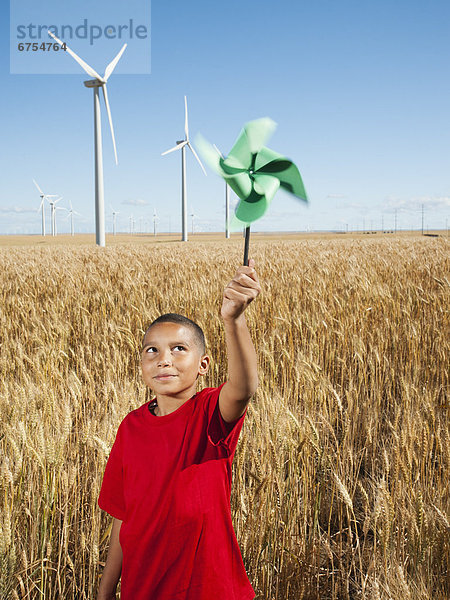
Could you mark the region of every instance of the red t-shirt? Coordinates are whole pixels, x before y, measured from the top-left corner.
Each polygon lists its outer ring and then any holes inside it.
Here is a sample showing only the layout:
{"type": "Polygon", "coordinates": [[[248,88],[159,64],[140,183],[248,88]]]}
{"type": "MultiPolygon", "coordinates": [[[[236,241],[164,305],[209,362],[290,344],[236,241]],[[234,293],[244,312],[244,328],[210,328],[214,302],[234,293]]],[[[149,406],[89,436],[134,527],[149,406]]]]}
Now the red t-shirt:
{"type": "Polygon", "coordinates": [[[120,532],[120,542],[123,553],[121,596],[123,600],[252,600],[255,594],[246,573],[233,527],[230,513],[231,466],[245,415],[233,423],[226,423],[220,414],[218,400],[220,388],[206,388],[196,394],[175,411],[165,416],[152,415],[147,403],[127,415],[119,427],[106,467],[98,503],[100,507],[114,517],[123,521],[120,532]]]}

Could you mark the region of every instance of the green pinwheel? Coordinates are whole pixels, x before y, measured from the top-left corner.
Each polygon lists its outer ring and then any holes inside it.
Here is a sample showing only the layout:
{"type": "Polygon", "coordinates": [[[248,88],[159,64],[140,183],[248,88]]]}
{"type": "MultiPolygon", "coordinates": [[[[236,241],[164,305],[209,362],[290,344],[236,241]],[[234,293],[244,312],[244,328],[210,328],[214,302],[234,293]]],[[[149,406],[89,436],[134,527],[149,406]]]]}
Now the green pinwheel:
{"type": "Polygon", "coordinates": [[[268,208],[278,189],[282,187],[302,201],[307,202],[307,196],[299,170],[293,162],[280,154],[264,146],[266,141],[276,128],[276,123],[269,118],[262,118],[247,123],[243,128],[237,140],[226,158],[222,157],[219,151],[199,135],[196,140],[198,148],[205,160],[228,184],[240,199],[235,211],[235,220],[246,227],[246,250],[244,258],[244,264],[248,263],[248,249],[250,229],[250,224],[263,216],[268,208]]]}

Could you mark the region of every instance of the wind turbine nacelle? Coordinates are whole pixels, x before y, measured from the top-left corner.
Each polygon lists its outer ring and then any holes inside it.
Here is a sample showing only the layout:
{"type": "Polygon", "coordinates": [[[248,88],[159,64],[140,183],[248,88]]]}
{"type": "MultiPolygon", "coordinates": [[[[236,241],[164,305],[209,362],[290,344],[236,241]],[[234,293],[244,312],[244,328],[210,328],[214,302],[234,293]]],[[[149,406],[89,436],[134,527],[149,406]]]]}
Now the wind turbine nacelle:
{"type": "Polygon", "coordinates": [[[96,79],[94,80],[92,80],[84,81],[84,85],[89,88],[101,87],[103,84],[103,83],[96,79]]]}

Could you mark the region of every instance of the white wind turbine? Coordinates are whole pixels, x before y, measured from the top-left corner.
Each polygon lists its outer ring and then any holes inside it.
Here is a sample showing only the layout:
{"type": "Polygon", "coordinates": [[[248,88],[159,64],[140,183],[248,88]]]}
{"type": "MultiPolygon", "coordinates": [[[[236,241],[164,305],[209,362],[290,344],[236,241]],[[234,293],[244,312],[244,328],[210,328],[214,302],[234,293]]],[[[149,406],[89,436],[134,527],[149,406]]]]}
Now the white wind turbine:
{"type": "Polygon", "coordinates": [[[46,236],[45,229],[45,202],[46,198],[49,202],[51,202],[47,199],[51,198],[55,198],[59,197],[56,195],[52,195],[44,194],[43,192],[35,180],[33,178],[33,182],[40,193],[41,203],[38,209],[38,213],[40,209],[42,213],[42,236],[46,236]]]}
{"type": "Polygon", "coordinates": [[[69,201],[70,209],[68,212],[68,220],[70,217],[71,223],[71,236],[74,236],[74,231],[73,216],[74,214],[80,216],[82,216],[78,212],[73,210],[72,204],[71,201],[69,201]]]}
{"type": "Polygon", "coordinates": [[[191,206],[191,214],[190,214],[192,221],[192,234],[194,234],[194,219],[197,218],[197,215],[195,214],[194,213],[192,205],[191,206]]]}
{"type": "Polygon", "coordinates": [[[176,150],[181,148],[182,152],[182,241],[187,241],[187,198],[186,185],[185,150],[187,145],[192,152],[206,175],[206,172],[197,154],[190,143],[189,136],[188,121],[187,100],[186,96],[184,97],[185,103],[185,139],[176,142],[176,146],[162,153],[162,155],[165,155],[176,150]]]}
{"type": "MultiPolygon", "coordinates": [[[[62,195],[55,200],[47,199],[50,205],[51,209],[51,234],[52,236],[56,236],[57,232],[56,231],[56,210],[60,208],[61,207],[56,207],[56,205],[59,201],[63,199],[62,195]]],[[[62,211],[63,209],[61,208],[62,211]]]]}
{"type": "MultiPolygon", "coordinates": [[[[95,148],[95,202],[96,224],[96,243],[100,246],[105,246],[105,222],[104,199],[103,170],[102,142],[101,133],[101,119],[99,89],[101,86],[103,93],[108,117],[112,138],[116,165],[118,164],[117,153],[113,126],[106,85],[108,79],[115,68],[125,49],[128,44],[124,44],[119,52],[116,56],[107,66],[103,77],[102,77],[65,44],[66,50],[76,61],[89,76],[96,78],[93,80],[85,81],[84,85],[89,88],[93,88],[94,96],[94,122],[95,132],[94,136],[95,148]]],[[[49,31],[47,32],[53,38],[63,47],[63,42],[57,38],[54,34],[49,31]]]]}
{"type": "Polygon", "coordinates": [[[154,209],[153,220],[154,232],[154,236],[156,236],[156,226],[158,221],[160,220],[158,216],[157,217],[156,209],[154,209]]]}
{"type": "Polygon", "coordinates": [[[116,233],[116,215],[120,214],[119,212],[114,210],[112,206],[111,207],[113,218],[113,234],[115,237],[116,233]]]}

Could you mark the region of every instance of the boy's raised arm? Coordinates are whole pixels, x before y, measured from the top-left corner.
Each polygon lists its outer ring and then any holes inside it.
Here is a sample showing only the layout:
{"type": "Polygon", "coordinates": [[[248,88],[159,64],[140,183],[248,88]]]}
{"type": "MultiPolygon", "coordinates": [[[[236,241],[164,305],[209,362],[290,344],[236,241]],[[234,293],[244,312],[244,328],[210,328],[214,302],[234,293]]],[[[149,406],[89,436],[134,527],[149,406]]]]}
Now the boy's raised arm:
{"type": "Polygon", "coordinates": [[[228,378],[219,395],[219,408],[224,421],[231,422],[242,416],[251,397],[255,393],[258,384],[257,359],[254,346],[248,330],[244,312],[247,307],[260,293],[261,289],[254,267],[256,261],[249,259],[249,266],[242,266],[237,269],[235,276],[225,289],[221,311],[221,315],[224,322],[228,361],[228,378]]]}

